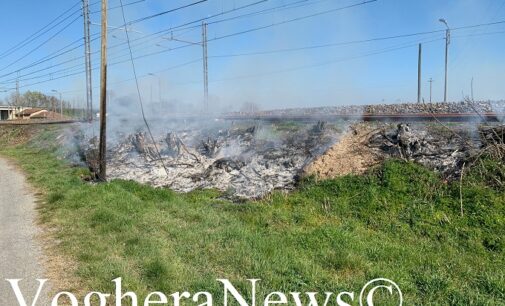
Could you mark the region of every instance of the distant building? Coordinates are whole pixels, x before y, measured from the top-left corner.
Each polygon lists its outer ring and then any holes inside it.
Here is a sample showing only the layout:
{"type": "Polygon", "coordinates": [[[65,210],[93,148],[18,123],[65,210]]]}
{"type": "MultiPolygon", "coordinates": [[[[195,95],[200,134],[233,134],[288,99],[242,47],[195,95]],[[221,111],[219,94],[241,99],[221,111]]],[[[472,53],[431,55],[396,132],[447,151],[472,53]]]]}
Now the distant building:
{"type": "Polygon", "coordinates": [[[48,120],[46,119],[55,120],[64,120],[68,119],[68,118],[58,113],[44,109],[38,108],[29,108],[31,109],[26,109],[17,113],[16,116],[17,119],[26,120],[26,119],[35,120],[42,120],[40,119],[48,120]]]}
{"type": "Polygon", "coordinates": [[[0,121],[7,120],[11,120],[16,118],[16,113],[21,110],[21,108],[13,106],[1,106],[0,104],[0,121]]]}
{"type": "Polygon", "coordinates": [[[39,108],[33,108],[10,106],[0,106],[0,121],[13,120],[68,120],[69,118],[58,113],[50,111],[45,109],[39,108]]]}

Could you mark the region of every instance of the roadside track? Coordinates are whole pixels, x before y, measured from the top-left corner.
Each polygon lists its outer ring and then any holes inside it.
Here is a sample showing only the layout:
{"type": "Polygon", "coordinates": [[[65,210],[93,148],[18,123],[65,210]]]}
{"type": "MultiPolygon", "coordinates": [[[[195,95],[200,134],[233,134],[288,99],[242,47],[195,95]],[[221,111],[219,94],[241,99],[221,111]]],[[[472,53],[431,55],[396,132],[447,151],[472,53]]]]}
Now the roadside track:
{"type": "MultiPolygon", "coordinates": [[[[42,265],[42,255],[41,248],[36,239],[39,230],[35,224],[36,216],[36,202],[24,177],[17,169],[4,159],[0,158],[0,305],[11,306],[19,305],[9,284],[5,279],[24,279],[20,283],[20,287],[27,300],[29,306],[39,285],[35,280],[44,278],[44,271],[42,265]]],[[[48,305],[46,296],[41,296],[37,305],[48,305]]],[[[47,286],[42,294],[47,294],[47,286]]]]}

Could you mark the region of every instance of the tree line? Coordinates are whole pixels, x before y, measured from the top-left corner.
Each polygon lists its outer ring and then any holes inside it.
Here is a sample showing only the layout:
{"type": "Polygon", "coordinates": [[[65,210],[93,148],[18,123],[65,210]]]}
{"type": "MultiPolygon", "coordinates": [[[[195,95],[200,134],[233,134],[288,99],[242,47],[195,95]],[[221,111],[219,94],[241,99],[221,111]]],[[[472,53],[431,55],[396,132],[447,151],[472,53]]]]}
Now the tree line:
{"type": "Polygon", "coordinates": [[[57,97],[49,95],[36,91],[27,91],[22,94],[13,93],[4,99],[4,103],[8,105],[20,107],[25,107],[40,108],[50,110],[55,110],[59,111],[61,102],[63,104],[63,108],[68,110],[72,108],[71,103],[64,101],[60,101],[57,97]]]}

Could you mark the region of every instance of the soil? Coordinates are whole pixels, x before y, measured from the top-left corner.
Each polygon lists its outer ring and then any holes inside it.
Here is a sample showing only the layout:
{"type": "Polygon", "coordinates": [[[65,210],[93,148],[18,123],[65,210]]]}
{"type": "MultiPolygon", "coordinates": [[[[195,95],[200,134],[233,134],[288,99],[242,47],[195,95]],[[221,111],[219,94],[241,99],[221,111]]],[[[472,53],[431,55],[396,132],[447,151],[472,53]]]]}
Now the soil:
{"type": "Polygon", "coordinates": [[[363,174],[366,170],[380,162],[382,158],[367,146],[369,137],[376,129],[370,125],[361,124],[350,127],[348,132],[334,145],[327,150],[324,154],[318,157],[304,169],[304,176],[314,175],[318,178],[322,179],[326,179],[353,174],[363,174]]]}

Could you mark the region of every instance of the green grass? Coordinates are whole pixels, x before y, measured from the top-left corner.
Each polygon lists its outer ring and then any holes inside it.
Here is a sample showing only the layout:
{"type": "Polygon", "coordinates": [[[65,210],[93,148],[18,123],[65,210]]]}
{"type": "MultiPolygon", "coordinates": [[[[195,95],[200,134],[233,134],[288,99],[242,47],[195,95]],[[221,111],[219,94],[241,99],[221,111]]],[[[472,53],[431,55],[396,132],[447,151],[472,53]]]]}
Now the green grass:
{"type": "MultiPolygon", "coordinates": [[[[459,184],[445,184],[435,173],[413,164],[393,160],[364,176],[348,176],[340,179],[318,182],[308,179],[294,192],[288,195],[276,193],[261,201],[236,204],[219,199],[220,193],[211,190],[180,194],[127,181],[113,181],[106,184],[90,184],[80,180],[87,170],[71,167],[56,158],[50,150],[32,145],[2,147],[0,154],[15,158],[26,172],[32,184],[44,191],[45,201],[40,210],[42,221],[59,229],[55,238],[62,240],[58,250],[77,261],[76,273],[86,290],[112,291],[112,279],[122,276],[124,286],[142,295],[157,290],[168,293],[187,290],[194,293],[203,290],[213,293],[217,302],[222,295],[222,290],[215,278],[228,278],[245,291],[247,287],[246,278],[261,278],[258,297],[273,291],[292,292],[359,291],[366,282],[377,277],[388,278],[398,283],[403,292],[406,305],[505,305],[505,189],[488,183],[481,174],[470,170],[463,183],[463,200],[464,216],[460,215],[459,184]]],[[[505,166],[501,163],[486,161],[490,171],[499,170],[503,173],[505,166]]]]}

